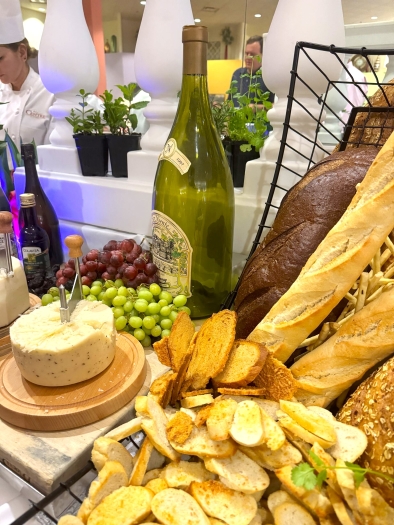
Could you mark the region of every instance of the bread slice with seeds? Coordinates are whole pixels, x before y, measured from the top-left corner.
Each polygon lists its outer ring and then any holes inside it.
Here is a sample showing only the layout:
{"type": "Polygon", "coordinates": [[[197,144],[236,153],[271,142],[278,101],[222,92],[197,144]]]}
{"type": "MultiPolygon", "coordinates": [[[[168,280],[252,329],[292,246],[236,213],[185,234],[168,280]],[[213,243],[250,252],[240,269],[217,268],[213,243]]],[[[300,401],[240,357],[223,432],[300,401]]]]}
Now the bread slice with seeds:
{"type": "Polygon", "coordinates": [[[240,339],[235,341],[224,369],[218,375],[214,377],[213,382],[215,386],[222,387],[244,387],[253,381],[263,368],[268,352],[264,346],[259,343],[250,342],[245,340],[240,339]]]}

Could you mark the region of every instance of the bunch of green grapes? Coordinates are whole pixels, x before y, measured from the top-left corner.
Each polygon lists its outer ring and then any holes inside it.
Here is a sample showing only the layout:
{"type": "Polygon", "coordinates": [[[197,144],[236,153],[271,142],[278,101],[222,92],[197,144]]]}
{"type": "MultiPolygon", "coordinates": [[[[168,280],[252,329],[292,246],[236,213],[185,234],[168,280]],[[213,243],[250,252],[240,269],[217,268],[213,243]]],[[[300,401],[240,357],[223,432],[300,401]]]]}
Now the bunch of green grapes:
{"type": "MultiPolygon", "coordinates": [[[[125,286],[121,278],[114,281],[95,280],[90,287],[84,284],[82,287],[84,298],[89,301],[100,301],[111,308],[115,318],[115,326],[118,331],[125,331],[131,334],[146,347],[152,345],[152,338],[158,339],[169,335],[174,321],[180,311],[184,311],[190,316],[190,310],[186,305],[188,298],[184,295],[172,296],[169,292],[163,291],[158,284],[142,285],[136,289],[125,286]]],[[[48,304],[59,299],[59,292],[57,288],[52,288],[42,298],[42,306],[48,304]]]]}

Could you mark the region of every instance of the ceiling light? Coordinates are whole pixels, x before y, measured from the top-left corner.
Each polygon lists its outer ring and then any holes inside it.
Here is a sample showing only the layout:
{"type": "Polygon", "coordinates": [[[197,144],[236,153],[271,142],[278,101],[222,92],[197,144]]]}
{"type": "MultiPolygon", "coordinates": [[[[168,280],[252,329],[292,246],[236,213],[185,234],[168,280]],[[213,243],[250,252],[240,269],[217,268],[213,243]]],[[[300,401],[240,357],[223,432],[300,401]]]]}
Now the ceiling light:
{"type": "Polygon", "coordinates": [[[256,14],[254,16],[257,18],[259,18],[263,15],[259,14],[256,14]]]}
{"type": "Polygon", "coordinates": [[[41,3],[45,4],[48,2],[45,0],[30,0],[31,3],[41,3]]]}
{"type": "Polygon", "coordinates": [[[140,3],[140,4],[145,5],[146,5],[146,0],[141,0],[140,3]]]}
{"type": "Polygon", "coordinates": [[[372,16],[371,19],[374,20],[378,19],[378,17],[376,16],[372,16]]]}
{"type": "Polygon", "coordinates": [[[38,8],[38,11],[42,12],[46,12],[46,9],[44,8],[38,8]]]}
{"type": "Polygon", "coordinates": [[[201,21],[201,19],[197,18],[196,18],[193,20],[197,23],[200,23],[201,21]]]}

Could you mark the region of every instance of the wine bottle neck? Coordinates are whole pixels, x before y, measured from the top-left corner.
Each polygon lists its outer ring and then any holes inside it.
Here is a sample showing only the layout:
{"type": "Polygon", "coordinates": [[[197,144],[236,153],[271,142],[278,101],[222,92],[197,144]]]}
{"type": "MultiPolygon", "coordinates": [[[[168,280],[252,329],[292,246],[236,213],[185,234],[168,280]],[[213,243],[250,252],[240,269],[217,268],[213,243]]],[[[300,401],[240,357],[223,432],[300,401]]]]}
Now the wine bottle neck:
{"type": "Polygon", "coordinates": [[[184,42],[183,47],[183,75],[207,75],[207,43],[200,41],[192,41],[188,42],[184,42]]]}
{"type": "Polygon", "coordinates": [[[24,162],[26,178],[25,185],[25,193],[35,193],[35,190],[42,189],[39,179],[36,167],[35,160],[32,158],[25,158],[24,162]]]}
{"type": "Polygon", "coordinates": [[[209,99],[207,79],[206,75],[198,74],[187,74],[183,75],[182,86],[178,111],[181,113],[184,111],[189,111],[191,115],[196,110],[208,112],[207,116],[211,114],[209,99]]]}
{"type": "Polygon", "coordinates": [[[22,212],[23,222],[25,227],[28,226],[38,226],[38,223],[36,211],[36,207],[32,205],[32,207],[21,208],[22,212]]]}

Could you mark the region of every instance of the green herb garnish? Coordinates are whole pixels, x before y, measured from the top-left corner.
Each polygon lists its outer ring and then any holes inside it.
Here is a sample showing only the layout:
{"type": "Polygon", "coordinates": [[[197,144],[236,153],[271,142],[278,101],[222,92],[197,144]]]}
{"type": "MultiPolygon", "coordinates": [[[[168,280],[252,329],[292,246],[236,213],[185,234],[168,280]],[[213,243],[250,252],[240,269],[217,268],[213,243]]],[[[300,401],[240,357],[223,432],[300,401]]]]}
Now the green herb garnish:
{"type": "Polygon", "coordinates": [[[311,450],[309,454],[320,471],[316,476],[315,468],[307,463],[302,463],[292,469],[291,478],[294,484],[307,490],[311,490],[315,487],[321,488],[323,483],[327,479],[327,470],[333,470],[348,469],[352,471],[354,476],[355,487],[358,489],[362,482],[365,478],[366,474],[374,475],[394,483],[394,478],[383,473],[359,466],[359,465],[349,462],[345,462],[346,467],[326,466],[322,460],[311,450]]]}

